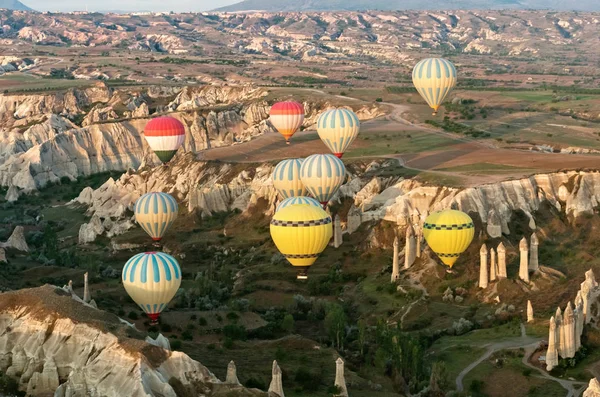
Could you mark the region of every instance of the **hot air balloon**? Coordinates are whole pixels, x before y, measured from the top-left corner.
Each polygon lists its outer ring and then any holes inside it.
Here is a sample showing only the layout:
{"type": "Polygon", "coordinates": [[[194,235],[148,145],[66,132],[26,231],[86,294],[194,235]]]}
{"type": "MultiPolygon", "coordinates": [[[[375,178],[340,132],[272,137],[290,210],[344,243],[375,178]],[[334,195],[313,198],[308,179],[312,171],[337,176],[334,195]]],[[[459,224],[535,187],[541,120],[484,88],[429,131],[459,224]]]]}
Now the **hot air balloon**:
{"type": "Polygon", "coordinates": [[[311,195],[318,200],[325,207],[330,200],[344,182],[346,174],[346,170],[342,161],[333,155],[329,154],[318,154],[307,157],[301,165],[300,174],[302,182],[311,195]]]}
{"type": "Polygon", "coordinates": [[[169,194],[158,192],[152,192],[141,196],[136,202],[134,208],[135,218],[138,223],[154,241],[160,241],[165,233],[177,216],[178,212],[178,205],[174,198],[169,194]]]}
{"type": "Polygon", "coordinates": [[[426,218],[423,228],[423,233],[424,237],[432,251],[436,253],[443,263],[451,268],[459,257],[468,247],[473,239],[475,230],[473,221],[470,216],[463,212],[455,210],[445,210],[432,213],[426,218]]]}
{"type": "Polygon", "coordinates": [[[302,196],[306,195],[306,190],[300,178],[300,170],[304,160],[302,159],[287,159],[278,163],[274,170],[272,175],[274,187],[283,198],[302,196]]]}
{"type": "Polygon", "coordinates": [[[149,146],[163,163],[169,162],[174,156],[183,143],[185,138],[185,129],[183,124],[178,120],[172,117],[158,117],[147,123],[144,134],[149,146]]]}
{"type": "Polygon", "coordinates": [[[129,295],[151,319],[155,325],[162,310],[166,308],[168,304],[175,295],[181,283],[182,276],[180,267],[175,258],[167,254],[160,252],[148,252],[135,255],[126,262],[122,272],[122,279],[124,287],[129,295]]]}
{"type": "Polygon", "coordinates": [[[312,265],[327,246],[332,236],[332,219],[323,209],[307,204],[296,204],[282,209],[274,215],[270,225],[271,236],[276,246],[286,259],[295,267],[299,267],[297,277],[299,279],[307,279],[308,268],[312,265]]]}
{"type": "Polygon", "coordinates": [[[439,108],[451,90],[455,87],[457,80],[457,73],[453,64],[446,59],[438,58],[429,58],[421,61],[414,67],[412,75],[413,83],[420,94],[434,111],[432,115],[436,115],[439,108]]]}
{"type": "Polygon", "coordinates": [[[273,105],[270,110],[270,117],[269,119],[272,125],[278,130],[280,134],[284,136],[287,144],[290,144],[290,139],[301,126],[304,120],[305,111],[302,104],[291,101],[284,102],[279,102],[273,105]]]}
{"type": "Polygon", "coordinates": [[[360,124],[358,117],[353,111],[342,108],[328,110],[322,113],[317,120],[317,131],[320,138],[336,157],[341,158],[346,150],[359,134],[360,124]]]}
{"type": "Polygon", "coordinates": [[[284,200],[279,203],[276,208],[276,212],[291,205],[304,204],[312,205],[321,208],[322,205],[315,199],[310,197],[302,196],[296,197],[291,197],[284,200]]]}

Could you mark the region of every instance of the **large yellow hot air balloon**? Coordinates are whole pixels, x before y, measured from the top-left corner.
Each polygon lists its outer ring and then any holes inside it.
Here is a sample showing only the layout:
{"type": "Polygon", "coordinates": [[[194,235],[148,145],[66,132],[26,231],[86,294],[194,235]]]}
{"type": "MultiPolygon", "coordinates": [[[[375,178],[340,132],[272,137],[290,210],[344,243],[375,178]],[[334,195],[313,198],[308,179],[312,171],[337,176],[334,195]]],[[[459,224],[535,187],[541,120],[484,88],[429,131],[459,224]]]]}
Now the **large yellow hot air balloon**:
{"type": "Polygon", "coordinates": [[[360,122],[357,115],[353,111],[342,108],[328,110],[322,113],[317,120],[317,131],[320,138],[336,157],[341,158],[346,150],[358,135],[360,128],[360,122]]]}
{"type": "Polygon", "coordinates": [[[439,108],[451,90],[455,87],[457,80],[457,73],[453,64],[447,60],[442,58],[429,58],[421,61],[414,67],[412,75],[413,83],[420,94],[434,111],[432,115],[436,115],[439,108]]]}
{"type": "Polygon", "coordinates": [[[304,161],[300,170],[300,174],[302,182],[306,188],[315,199],[319,200],[324,207],[338,190],[344,182],[346,174],[346,170],[342,161],[333,155],[329,154],[318,154],[307,157],[304,161]]]}
{"type": "Polygon", "coordinates": [[[303,184],[300,177],[300,170],[304,160],[302,159],[287,159],[278,163],[274,170],[272,175],[274,187],[283,198],[303,196],[306,194],[306,189],[303,184]]]}
{"type": "Polygon", "coordinates": [[[432,251],[436,253],[443,263],[451,268],[459,257],[468,247],[473,239],[475,230],[473,222],[469,215],[463,212],[455,210],[445,210],[432,213],[426,218],[423,228],[423,233],[424,237],[432,251]]]}
{"type": "Polygon", "coordinates": [[[307,279],[308,268],[312,265],[327,246],[332,236],[332,219],[324,210],[309,204],[295,204],[279,210],[274,216],[270,225],[271,236],[277,248],[292,265],[299,268],[297,279],[307,279]]]}
{"type": "Polygon", "coordinates": [[[168,304],[175,295],[181,283],[181,269],[175,258],[167,254],[160,252],[147,252],[138,254],[129,259],[125,265],[122,272],[122,279],[125,290],[133,300],[149,317],[155,324],[162,310],[166,308],[168,304]]]}
{"type": "Polygon", "coordinates": [[[174,198],[169,194],[158,192],[152,192],[144,195],[137,200],[134,208],[135,218],[138,223],[154,241],[160,241],[165,233],[177,216],[178,212],[178,205],[174,198]]]}

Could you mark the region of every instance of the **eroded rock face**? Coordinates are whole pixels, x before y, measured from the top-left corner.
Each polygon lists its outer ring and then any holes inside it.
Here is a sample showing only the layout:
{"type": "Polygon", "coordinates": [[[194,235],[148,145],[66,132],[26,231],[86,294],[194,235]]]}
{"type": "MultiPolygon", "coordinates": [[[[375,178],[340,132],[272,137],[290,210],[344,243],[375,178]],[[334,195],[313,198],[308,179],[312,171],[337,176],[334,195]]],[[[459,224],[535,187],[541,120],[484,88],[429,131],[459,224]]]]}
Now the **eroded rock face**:
{"type": "MultiPolygon", "coordinates": [[[[0,370],[18,380],[21,389],[33,396],[93,396],[122,397],[125,389],[128,396],[146,397],[151,396],[176,397],[175,390],[169,385],[169,380],[177,379],[190,395],[214,396],[222,383],[207,368],[180,352],[172,352],[139,339],[127,338],[126,333],[136,335],[137,331],[121,324],[116,316],[83,305],[61,289],[47,285],[39,288],[5,293],[0,298],[0,326],[5,330],[0,337],[0,370]],[[113,334],[109,328],[120,335],[113,334]]],[[[266,396],[266,393],[251,391],[238,387],[241,396],[266,396]]]]}
{"type": "MultiPolygon", "coordinates": [[[[536,229],[534,214],[546,202],[573,218],[592,213],[600,201],[600,173],[575,171],[536,175],[524,179],[501,182],[463,189],[444,187],[426,186],[417,181],[395,177],[383,179],[363,177],[363,169],[349,169],[349,180],[333,198],[333,203],[348,199],[353,201],[347,216],[346,232],[353,233],[363,222],[384,220],[397,224],[402,232],[411,222],[414,214],[425,214],[448,207],[453,203],[461,210],[479,217],[484,224],[492,222],[495,236],[500,230],[505,234],[509,234],[508,222],[515,211],[522,211],[529,219],[529,228],[536,229]]],[[[273,166],[269,164],[251,167],[229,164],[216,164],[197,161],[190,155],[180,157],[170,167],[146,168],[139,172],[127,172],[118,181],[110,180],[95,191],[84,190],[75,202],[88,205],[88,215],[96,214],[102,218],[122,219],[126,209],[132,209],[135,200],[148,191],[163,191],[172,194],[190,210],[196,210],[206,217],[215,212],[233,210],[247,211],[258,203],[267,203],[261,207],[267,216],[275,209],[277,195],[272,184],[271,175],[273,166]]]]}
{"type": "Polygon", "coordinates": [[[591,379],[588,387],[584,393],[583,392],[583,397],[600,397],[600,383],[597,378],[592,378],[594,379],[591,379]]]}

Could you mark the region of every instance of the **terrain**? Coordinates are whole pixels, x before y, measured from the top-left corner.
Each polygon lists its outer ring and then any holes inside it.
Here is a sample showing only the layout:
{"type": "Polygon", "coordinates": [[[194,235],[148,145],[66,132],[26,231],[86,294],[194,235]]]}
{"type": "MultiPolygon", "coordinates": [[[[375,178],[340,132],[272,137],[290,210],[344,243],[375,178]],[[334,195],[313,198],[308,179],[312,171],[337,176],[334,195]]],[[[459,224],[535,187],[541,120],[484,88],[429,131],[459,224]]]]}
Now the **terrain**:
{"type": "Polygon", "coordinates": [[[274,12],[289,11],[335,11],[346,10],[350,11],[361,10],[405,10],[409,9],[424,10],[458,10],[507,9],[543,9],[569,11],[598,11],[598,5],[592,1],[577,2],[573,1],[557,1],[543,2],[535,0],[458,0],[447,2],[431,2],[425,3],[417,1],[379,1],[371,2],[358,0],[348,1],[334,1],[320,2],[312,0],[294,1],[250,0],[245,0],[238,3],[217,9],[217,11],[226,12],[253,11],[270,11],[274,12]]]}
{"type": "Polygon", "coordinates": [[[4,0],[0,1],[0,9],[14,10],[23,11],[31,11],[31,8],[28,7],[19,1],[17,0],[4,0]]]}
{"type": "Polygon", "coordinates": [[[582,348],[573,359],[564,359],[548,374],[542,364],[550,316],[575,298],[588,268],[600,275],[596,231],[600,225],[600,89],[597,77],[599,19],[592,13],[505,10],[501,11],[241,13],[106,15],[88,13],[58,14],[0,11],[0,240],[6,262],[0,268],[0,320],[5,324],[0,345],[0,393],[69,393],[80,390],[118,396],[117,383],[151,395],[265,395],[271,383],[273,359],[278,362],[286,396],[298,397],[335,395],[336,359],[343,358],[349,395],[361,397],[468,395],[473,396],[579,396],[600,370],[599,303],[593,302],[593,319],[583,332],[582,348]],[[269,223],[279,199],[270,179],[273,167],[282,159],[327,152],[313,127],[320,112],[335,105],[353,109],[361,120],[361,133],[343,158],[349,178],[327,208],[341,222],[342,246],[326,248],[303,284],[270,240],[269,223]],[[135,253],[156,249],[132,218],[134,201],[148,191],[166,191],[179,201],[179,216],[165,237],[162,250],[177,258],[183,270],[182,286],[158,326],[152,325],[124,291],[120,278],[122,266],[135,253]],[[391,283],[394,238],[400,237],[399,262],[408,256],[411,227],[418,231],[428,212],[453,207],[469,213],[477,227],[474,242],[449,273],[423,242],[418,258],[391,283]],[[410,69],[419,58],[445,55],[458,66],[460,82],[436,117],[410,85],[410,69]],[[161,114],[180,119],[186,128],[186,142],[168,167],[160,164],[143,139],[146,122],[161,114]],[[271,104],[289,98],[303,103],[306,120],[288,147],[267,120],[271,104]],[[501,242],[506,248],[507,277],[480,288],[480,247],[497,248],[501,242]],[[519,279],[520,240],[538,235],[540,271],[532,273],[529,283],[519,279]],[[233,359],[241,385],[236,390],[220,389],[233,359]],[[134,377],[106,367],[108,361],[136,372],[134,377]],[[72,356],[90,364],[90,372],[77,371],[72,356]],[[85,273],[93,302],[82,303],[85,273]],[[527,322],[527,301],[534,309],[534,321],[527,322]],[[80,335],[83,349],[76,350],[72,335],[80,335]]]}

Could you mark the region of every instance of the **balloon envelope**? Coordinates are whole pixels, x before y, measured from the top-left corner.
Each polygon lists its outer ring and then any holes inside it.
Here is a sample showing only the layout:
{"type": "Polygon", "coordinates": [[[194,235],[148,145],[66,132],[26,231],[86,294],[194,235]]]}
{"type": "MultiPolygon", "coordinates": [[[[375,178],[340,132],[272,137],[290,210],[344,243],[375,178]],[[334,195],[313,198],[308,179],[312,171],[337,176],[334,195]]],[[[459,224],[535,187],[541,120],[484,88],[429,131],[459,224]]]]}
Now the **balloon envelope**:
{"type": "Polygon", "coordinates": [[[429,246],[447,266],[452,267],[458,258],[468,247],[473,239],[475,230],[473,222],[469,215],[463,212],[455,210],[445,210],[432,213],[426,218],[423,228],[423,235],[429,246]]]}
{"type": "Polygon", "coordinates": [[[312,205],[316,207],[321,208],[320,202],[313,198],[304,196],[300,196],[296,197],[292,197],[285,199],[278,204],[276,208],[276,212],[291,205],[304,204],[312,205]]]}
{"type": "Polygon", "coordinates": [[[138,223],[154,241],[160,241],[177,216],[178,212],[178,205],[174,198],[169,194],[158,192],[152,192],[141,196],[136,202],[134,208],[135,218],[138,223]]]}
{"type": "Polygon", "coordinates": [[[434,111],[435,115],[439,108],[451,90],[455,87],[457,80],[457,73],[453,64],[447,60],[442,58],[429,58],[421,61],[414,67],[412,75],[413,83],[420,94],[434,111]]]}
{"type": "Polygon", "coordinates": [[[122,279],[124,287],[128,294],[153,321],[156,321],[160,313],[166,308],[168,304],[175,295],[181,283],[182,276],[180,267],[175,258],[167,254],[160,252],[147,252],[138,254],[129,259],[125,265],[122,272],[122,279]]]}
{"type": "Polygon", "coordinates": [[[299,128],[301,127],[304,120],[305,112],[302,104],[291,101],[287,101],[283,102],[279,102],[273,105],[270,110],[270,117],[269,119],[272,125],[277,129],[280,134],[284,136],[288,145],[290,139],[299,128]]]}
{"type": "Polygon", "coordinates": [[[146,126],[144,132],[145,137],[150,147],[163,163],[170,161],[175,155],[177,151],[182,145],[185,139],[185,129],[183,124],[178,120],[172,117],[159,117],[151,120],[146,126]]]}
{"type": "Polygon", "coordinates": [[[286,259],[295,267],[300,267],[298,279],[306,279],[308,267],[312,265],[327,246],[332,236],[332,219],[323,209],[307,204],[296,204],[282,209],[274,215],[270,225],[271,236],[276,246],[286,259]]]}
{"type": "Polygon", "coordinates": [[[278,163],[274,170],[272,175],[274,187],[283,198],[302,196],[306,195],[306,189],[303,184],[300,177],[300,170],[304,160],[302,159],[287,159],[278,163]]]}
{"type": "Polygon", "coordinates": [[[342,108],[337,109],[331,109],[324,112],[320,115],[317,121],[317,131],[320,138],[336,157],[341,158],[346,150],[358,135],[360,128],[360,122],[357,115],[353,111],[342,108]]]}
{"type": "Polygon", "coordinates": [[[301,180],[305,187],[310,192],[312,196],[324,205],[329,201],[342,185],[345,179],[346,171],[344,164],[340,159],[330,154],[318,154],[307,157],[302,164],[300,171],[301,180]]]}

